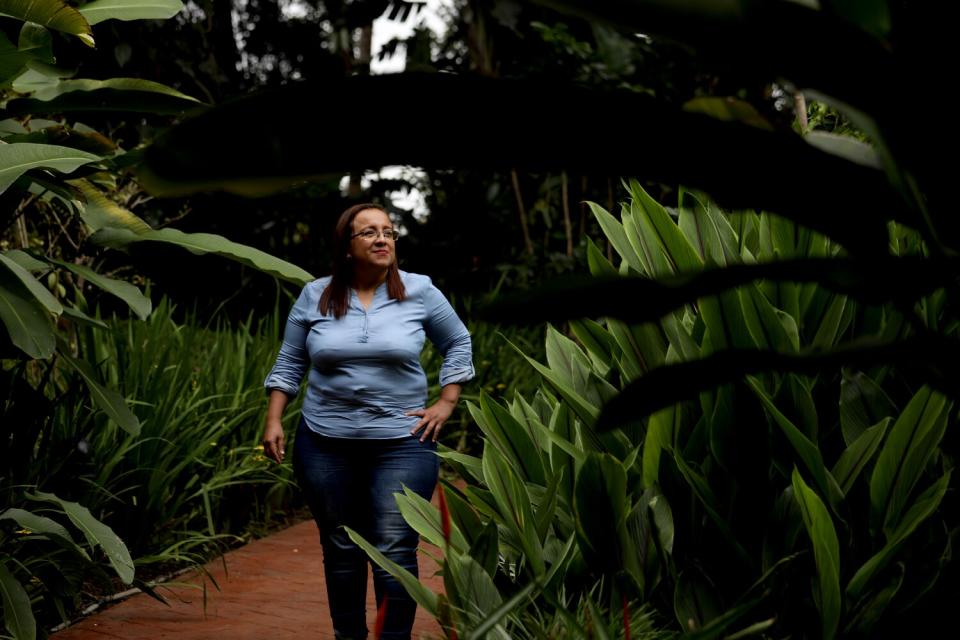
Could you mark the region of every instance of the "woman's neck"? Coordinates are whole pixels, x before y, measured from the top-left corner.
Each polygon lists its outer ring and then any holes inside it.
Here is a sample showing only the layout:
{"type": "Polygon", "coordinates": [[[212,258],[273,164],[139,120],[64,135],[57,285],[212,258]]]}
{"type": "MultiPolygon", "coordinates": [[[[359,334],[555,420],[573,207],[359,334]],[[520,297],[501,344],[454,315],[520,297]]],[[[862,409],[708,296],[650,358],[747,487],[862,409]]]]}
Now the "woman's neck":
{"type": "Polygon", "coordinates": [[[388,269],[355,269],[352,284],[353,288],[358,291],[373,291],[387,279],[388,269]]]}

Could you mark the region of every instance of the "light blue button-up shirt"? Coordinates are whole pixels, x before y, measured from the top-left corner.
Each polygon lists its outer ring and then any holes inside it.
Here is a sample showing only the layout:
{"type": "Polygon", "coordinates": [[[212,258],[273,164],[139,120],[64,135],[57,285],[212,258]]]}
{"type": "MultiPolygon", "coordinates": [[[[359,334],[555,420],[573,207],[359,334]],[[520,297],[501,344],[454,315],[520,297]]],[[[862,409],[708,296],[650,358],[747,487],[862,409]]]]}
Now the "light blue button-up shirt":
{"type": "Polygon", "coordinates": [[[443,355],[439,384],[462,383],[474,378],[471,340],[468,331],[447,300],[427,276],[400,271],[407,298],[401,302],[389,298],[386,283],[378,286],[369,309],[365,309],[352,289],[347,312],[342,318],[321,314],[318,308],[320,297],[330,280],[329,276],[307,283],[289,314],[282,344],[275,364],[265,380],[266,390],[279,389],[291,396],[296,395],[304,375],[309,370],[307,390],[301,411],[306,424],[317,433],[333,437],[384,439],[406,437],[421,418],[403,415],[408,411],[425,408],[427,397],[427,379],[419,360],[426,336],[443,355]]]}

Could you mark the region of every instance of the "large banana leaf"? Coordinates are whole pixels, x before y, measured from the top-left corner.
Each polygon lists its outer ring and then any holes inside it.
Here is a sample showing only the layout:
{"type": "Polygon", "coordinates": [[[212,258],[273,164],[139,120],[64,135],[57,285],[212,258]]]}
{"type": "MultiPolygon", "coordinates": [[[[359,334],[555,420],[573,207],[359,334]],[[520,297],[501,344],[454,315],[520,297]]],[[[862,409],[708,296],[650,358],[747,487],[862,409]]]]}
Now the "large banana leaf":
{"type": "Polygon", "coordinates": [[[0,320],[4,324],[13,344],[32,358],[48,358],[53,354],[56,344],[55,335],[49,312],[39,303],[31,292],[8,270],[0,267],[0,320]]]}
{"type": "Polygon", "coordinates": [[[95,0],[79,8],[80,13],[85,17],[90,25],[94,25],[106,20],[115,19],[126,21],[140,19],[167,19],[177,14],[183,7],[181,0],[95,0]]]}
{"type": "Polygon", "coordinates": [[[14,143],[12,144],[0,144],[0,193],[4,192],[23,174],[33,169],[54,169],[68,174],[83,165],[100,160],[100,157],[80,150],[60,146],[30,143],[14,143]]]}
{"type": "Polygon", "coordinates": [[[2,602],[5,627],[14,640],[34,640],[36,636],[36,622],[32,611],[30,599],[26,591],[20,583],[9,571],[4,562],[0,561],[0,602],[2,602]]]}
{"type": "Polygon", "coordinates": [[[27,494],[27,498],[33,500],[54,503],[58,505],[69,518],[74,525],[81,530],[91,546],[99,546],[105,553],[113,568],[124,583],[129,584],[134,580],[134,565],[126,546],[120,538],[114,533],[112,529],[94,517],[87,508],[77,503],[64,500],[51,493],[38,492],[34,494],[27,494]]]}
{"type": "MultiPolygon", "coordinates": [[[[511,148],[510,166],[638,175],[670,184],[682,183],[707,192],[728,210],[754,208],[780,213],[826,234],[856,253],[884,253],[888,242],[885,220],[893,217],[918,227],[922,224],[893,191],[882,172],[843,160],[809,146],[798,137],[715,120],[627,92],[598,99],[593,91],[527,80],[520,82],[443,74],[389,74],[316,83],[298,83],[224,104],[172,127],[147,149],[140,172],[143,185],[154,194],[178,195],[215,187],[249,194],[261,186],[291,186],[308,177],[396,163],[433,167],[501,167],[505,161],[497,149],[511,148]],[[435,136],[406,144],[389,119],[378,118],[379,105],[350,97],[365,95],[406,95],[408,113],[422,113],[437,130],[458,130],[458,136],[435,136]],[[314,120],[337,125],[290,129],[285,116],[290,104],[310,104],[314,120]],[[431,106],[443,102],[467,105],[510,104],[510,111],[482,108],[465,129],[462,112],[438,112],[431,106]],[[637,140],[645,152],[627,155],[596,153],[596,140],[637,140]],[[558,118],[571,124],[558,139],[555,127],[541,116],[543,104],[550,104],[558,118]],[[251,122],[259,122],[260,134],[238,147],[234,136],[251,122]],[[811,165],[831,177],[829,181],[805,180],[811,165]],[[396,144],[378,144],[389,137],[396,144]]],[[[404,129],[414,135],[415,125],[404,129]]]]}
{"type": "Polygon", "coordinates": [[[91,28],[87,20],[79,11],[62,0],[5,0],[0,7],[0,13],[49,28],[76,36],[88,46],[95,46],[91,28]]]}
{"type": "Polygon", "coordinates": [[[7,102],[5,109],[9,115],[18,116],[38,114],[92,111],[98,112],[111,111],[130,113],[146,113],[179,115],[191,110],[204,108],[205,104],[194,98],[157,82],[132,78],[110,78],[105,80],[79,79],[60,80],[55,83],[46,83],[32,93],[30,97],[14,99],[7,102]]]}
{"type": "Polygon", "coordinates": [[[800,506],[805,527],[812,543],[817,571],[817,596],[816,601],[821,613],[822,637],[828,640],[836,634],[842,607],[842,597],[839,583],[840,565],[839,543],[836,532],[828,510],[817,494],[805,484],[799,472],[795,469],[792,475],[792,483],[795,495],[800,506]]]}

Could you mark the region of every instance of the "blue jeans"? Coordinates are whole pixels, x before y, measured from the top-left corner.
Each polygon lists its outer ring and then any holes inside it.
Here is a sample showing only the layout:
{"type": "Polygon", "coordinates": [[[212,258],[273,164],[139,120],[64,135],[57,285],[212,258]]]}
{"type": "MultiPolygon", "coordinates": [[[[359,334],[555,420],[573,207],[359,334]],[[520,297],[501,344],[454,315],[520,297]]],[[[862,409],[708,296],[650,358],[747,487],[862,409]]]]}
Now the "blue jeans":
{"type": "MultiPolygon", "coordinates": [[[[367,555],[351,541],[341,525],[346,525],[357,531],[387,557],[416,576],[418,572],[416,552],[419,536],[403,519],[394,496],[406,486],[427,500],[431,498],[438,478],[439,460],[435,453],[436,444],[413,436],[397,439],[353,439],[325,437],[314,432],[301,419],[294,443],[293,468],[320,532],[330,610],[336,638],[363,639],[367,637],[366,615],[367,555]]],[[[387,597],[386,617],[382,636],[384,640],[410,638],[416,604],[399,583],[376,564],[372,563],[376,602],[381,603],[387,597]]]]}

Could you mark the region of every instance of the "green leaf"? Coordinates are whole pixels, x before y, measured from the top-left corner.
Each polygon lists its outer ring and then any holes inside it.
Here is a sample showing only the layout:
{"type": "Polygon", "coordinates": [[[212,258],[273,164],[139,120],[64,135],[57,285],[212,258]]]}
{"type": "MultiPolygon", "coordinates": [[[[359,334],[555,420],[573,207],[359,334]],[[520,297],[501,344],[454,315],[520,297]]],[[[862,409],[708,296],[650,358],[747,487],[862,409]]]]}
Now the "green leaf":
{"type": "Polygon", "coordinates": [[[438,596],[424,585],[407,570],[390,560],[354,530],[345,526],[344,528],[351,540],[365,551],[369,557],[398,581],[415,601],[432,615],[436,617],[438,612],[438,596]]]}
{"type": "Polygon", "coordinates": [[[18,249],[13,249],[2,254],[17,264],[24,269],[32,273],[47,271],[51,269],[50,265],[42,261],[36,259],[28,253],[18,249]]]}
{"type": "Polygon", "coordinates": [[[825,131],[812,131],[804,135],[804,141],[819,149],[831,154],[864,166],[877,169],[881,168],[881,160],[872,145],[847,135],[838,134],[825,131]]]}
{"type": "Polygon", "coordinates": [[[839,492],[835,482],[826,469],[819,449],[816,444],[809,439],[776,407],[771,398],[767,395],[759,381],[752,377],[748,377],[747,382],[749,387],[760,400],[766,410],[779,427],[814,480],[820,493],[829,499],[832,505],[839,497],[839,492]]]}
{"type": "Polygon", "coordinates": [[[827,508],[814,491],[805,484],[798,470],[795,467],[792,475],[792,484],[801,512],[806,529],[812,543],[817,571],[817,592],[815,600],[821,613],[822,637],[828,640],[836,635],[842,608],[842,598],[839,583],[840,562],[839,544],[834,526],[827,508]]]}
{"type": "Polygon", "coordinates": [[[5,0],[2,6],[2,13],[27,22],[33,22],[49,28],[76,36],[86,45],[93,47],[94,41],[89,23],[81,13],[61,0],[5,0]]]}
{"type": "Polygon", "coordinates": [[[4,619],[6,628],[15,640],[36,640],[36,622],[32,610],[29,595],[17,579],[9,572],[4,563],[0,561],[0,595],[2,599],[4,619]]]}
{"type": "Polygon", "coordinates": [[[21,281],[13,276],[7,269],[0,269],[0,319],[6,327],[12,343],[32,358],[43,359],[49,358],[53,354],[56,344],[55,332],[48,312],[25,287],[21,281]]]}
{"type": "Polygon", "coordinates": [[[861,597],[873,577],[887,565],[896,554],[910,535],[928,518],[937,510],[949,486],[952,471],[945,474],[936,482],[919,496],[906,512],[882,549],[861,566],[846,587],[846,595],[850,601],[855,602],[861,597]]]}
{"type": "Polygon", "coordinates": [[[90,557],[74,540],[67,529],[57,522],[49,518],[37,515],[29,511],[17,508],[10,508],[0,514],[0,519],[11,519],[18,523],[23,529],[27,529],[32,533],[54,538],[74,551],[83,558],[89,561],[90,557]]]}
{"type": "Polygon", "coordinates": [[[744,319],[749,332],[758,347],[783,352],[797,351],[799,347],[799,340],[796,324],[792,317],[774,308],[756,285],[747,285],[739,290],[744,319]]]}
{"type": "Polygon", "coordinates": [[[880,386],[862,372],[851,374],[844,370],[839,403],[841,424],[845,442],[849,446],[868,428],[886,417],[893,416],[899,413],[890,399],[880,386]]]}
{"type": "Polygon", "coordinates": [[[108,19],[116,19],[125,21],[141,19],[167,19],[175,15],[184,8],[181,0],[95,0],[78,9],[92,26],[108,19]]]}
{"type": "Polygon", "coordinates": [[[63,316],[68,318],[75,322],[102,329],[107,329],[110,327],[107,324],[100,320],[89,316],[77,308],[68,306],[64,308],[63,316]]]}
{"type": "Polygon", "coordinates": [[[849,492],[860,473],[872,458],[883,439],[892,418],[886,417],[875,425],[864,430],[862,434],[844,450],[831,472],[845,495],[849,492]]]}
{"type": "Polygon", "coordinates": [[[469,455],[450,450],[445,451],[438,450],[437,455],[452,464],[460,467],[466,472],[465,477],[470,477],[477,482],[481,482],[483,478],[482,468],[480,459],[474,456],[469,455]]]}
{"type": "Polygon", "coordinates": [[[472,416],[488,439],[488,444],[495,445],[522,477],[524,481],[544,485],[546,481],[541,452],[532,439],[526,428],[500,404],[482,392],[480,396],[480,409],[471,403],[467,404],[472,416]]]}
{"type": "Polygon", "coordinates": [[[554,387],[564,400],[568,403],[581,420],[589,426],[594,424],[600,412],[599,407],[592,404],[584,398],[565,382],[563,377],[554,372],[551,368],[546,367],[529,356],[521,349],[508,340],[507,342],[519,353],[554,387]]]}
{"type": "Polygon", "coordinates": [[[51,493],[38,492],[34,495],[26,494],[28,499],[54,503],[61,507],[74,525],[82,531],[91,546],[98,546],[104,551],[117,574],[125,584],[130,584],[134,577],[134,565],[126,546],[120,538],[114,533],[112,529],[95,518],[88,509],[74,502],[63,500],[51,493]]]}
{"type": "Polygon", "coordinates": [[[106,80],[78,79],[66,79],[38,84],[29,97],[8,100],[5,111],[12,116],[22,116],[41,113],[45,114],[93,111],[102,112],[147,113],[166,115],[181,115],[188,111],[205,108],[205,103],[165,85],[156,82],[134,78],[110,78],[106,80]]]}
{"type": "Polygon", "coordinates": [[[659,464],[661,452],[668,449],[672,446],[674,429],[674,421],[677,409],[673,406],[661,410],[651,415],[648,421],[647,429],[644,440],[642,459],[643,481],[643,488],[649,488],[659,483],[659,464]]]}
{"type": "Polygon", "coordinates": [[[149,298],[143,295],[137,287],[129,283],[104,276],[87,267],[63,261],[50,259],[52,262],[69,270],[76,275],[86,279],[92,284],[119,298],[127,304],[141,320],[145,320],[150,314],[152,310],[152,304],[149,298]]]}
{"type": "Polygon", "coordinates": [[[476,539],[469,549],[469,553],[484,569],[491,577],[495,576],[498,567],[499,559],[499,537],[496,522],[490,520],[479,532],[476,539]]]}
{"type": "Polygon", "coordinates": [[[69,173],[83,165],[101,160],[98,156],[71,148],[59,146],[30,143],[14,143],[10,144],[0,144],[0,193],[6,191],[18,178],[31,169],[45,168],[69,173]]]}
{"type": "Polygon", "coordinates": [[[85,202],[79,209],[80,216],[93,233],[105,228],[125,229],[138,234],[152,231],[151,227],[143,220],[128,210],[108,198],[98,189],[86,180],[67,181],[80,191],[84,198],[85,202]]]}
{"type": "MultiPolygon", "coordinates": [[[[703,267],[703,262],[672,218],[660,204],[653,200],[636,180],[630,180],[629,187],[632,198],[632,211],[640,233],[649,239],[650,244],[659,247],[659,252],[667,258],[671,273],[689,272],[698,270],[703,267]]],[[[662,273],[653,273],[657,276],[666,275],[662,273]]]]}
{"type": "Polygon", "coordinates": [[[530,497],[525,487],[508,463],[495,447],[485,447],[482,459],[484,479],[493,497],[501,517],[508,527],[520,541],[527,561],[534,575],[541,576],[546,572],[541,541],[537,535],[530,497]]]}
{"type": "Polygon", "coordinates": [[[893,531],[898,528],[900,515],[903,509],[907,507],[910,494],[925,470],[928,461],[938,446],[944,434],[950,405],[944,395],[924,387],[915,394],[894,424],[878,457],[870,482],[871,520],[874,526],[882,527],[889,541],[893,531]]]}
{"type": "Polygon", "coordinates": [[[140,421],[129,409],[124,398],[116,391],[101,385],[89,364],[84,361],[76,359],[67,354],[62,348],[59,355],[78,372],[88,387],[91,396],[97,406],[112,420],[125,431],[134,436],[140,435],[140,421]]]}
{"type": "Polygon", "coordinates": [[[462,610],[471,621],[470,626],[475,626],[481,623],[502,604],[502,598],[490,575],[471,555],[455,553],[447,555],[444,570],[453,574],[453,579],[456,587],[459,604],[462,610]]]}
{"type": "Polygon", "coordinates": [[[34,100],[46,102],[67,94],[75,92],[89,92],[108,89],[118,91],[131,91],[149,94],[158,94],[196,105],[203,104],[198,100],[160,83],[136,78],[109,78],[105,80],[79,79],[67,79],[35,92],[32,96],[34,100]]]}
{"type": "Polygon", "coordinates": [[[600,573],[613,574],[624,568],[629,554],[638,554],[640,550],[627,547],[626,522],[628,507],[626,493],[626,471],[618,460],[609,454],[589,452],[576,477],[573,506],[576,519],[579,546],[587,563],[600,573]]]}
{"type": "MultiPolygon", "coordinates": [[[[443,535],[440,513],[433,505],[410,489],[404,486],[403,493],[396,493],[395,497],[401,513],[407,523],[430,543],[444,549],[446,545],[443,535]]],[[[468,547],[463,535],[455,524],[451,523],[451,535],[450,546],[455,552],[464,553],[468,547]]]]}
{"type": "Polygon", "coordinates": [[[195,254],[214,254],[252,267],[260,271],[299,285],[303,285],[315,279],[312,275],[299,267],[257,249],[238,243],[233,242],[220,235],[204,233],[187,233],[171,228],[136,233],[127,229],[105,228],[90,236],[93,242],[116,248],[143,241],[159,242],[184,248],[195,254]]]}
{"type": "Polygon", "coordinates": [[[50,312],[59,316],[63,311],[63,307],[59,301],[55,298],[45,286],[41,283],[27,270],[15,261],[11,259],[4,254],[0,253],[0,268],[4,267],[20,281],[36,300],[41,304],[50,312]]]}
{"type": "Polygon", "coordinates": [[[609,240],[614,249],[631,268],[639,274],[650,275],[653,273],[641,262],[640,255],[634,249],[627,237],[623,224],[610,213],[595,203],[587,202],[605,235],[609,240]]]}

